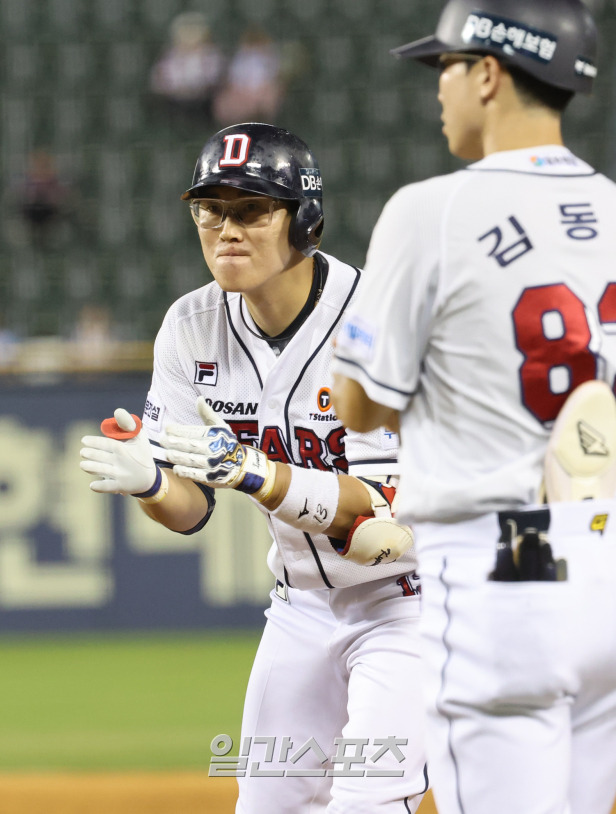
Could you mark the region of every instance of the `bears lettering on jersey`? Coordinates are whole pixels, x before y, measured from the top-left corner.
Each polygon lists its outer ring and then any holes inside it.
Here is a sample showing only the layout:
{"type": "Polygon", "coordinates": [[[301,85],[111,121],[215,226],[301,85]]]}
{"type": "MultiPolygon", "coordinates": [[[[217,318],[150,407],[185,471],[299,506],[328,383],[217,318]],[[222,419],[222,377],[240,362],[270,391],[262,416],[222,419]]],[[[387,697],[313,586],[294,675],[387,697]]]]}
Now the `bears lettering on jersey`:
{"type": "Polygon", "coordinates": [[[239,441],[243,444],[253,446],[258,446],[259,433],[258,422],[254,420],[232,420],[228,422],[239,441]]]}
{"type": "Polygon", "coordinates": [[[261,442],[261,448],[267,455],[269,459],[275,462],[288,463],[292,463],[292,458],[288,451],[287,447],[278,427],[266,427],[263,431],[261,442]]]}
{"type": "Polygon", "coordinates": [[[326,444],[334,457],[332,461],[332,467],[336,470],[344,473],[348,472],[348,462],[345,456],[345,443],[346,429],[343,427],[338,427],[330,432],[326,439],[326,444]]]}
{"type": "Polygon", "coordinates": [[[296,427],[294,434],[299,443],[299,461],[294,461],[279,427],[274,426],[264,427],[260,444],[258,444],[259,431],[257,421],[244,420],[246,421],[229,420],[229,424],[241,443],[259,447],[274,462],[290,464],[300,464],[304,467],[343,473],[348,472],[348,463],[345,457],[345,445],[344,440],[346,432],[345,427],[338,427],[331,431],[326,438],[322,440],[311,428],[296,427]]]}

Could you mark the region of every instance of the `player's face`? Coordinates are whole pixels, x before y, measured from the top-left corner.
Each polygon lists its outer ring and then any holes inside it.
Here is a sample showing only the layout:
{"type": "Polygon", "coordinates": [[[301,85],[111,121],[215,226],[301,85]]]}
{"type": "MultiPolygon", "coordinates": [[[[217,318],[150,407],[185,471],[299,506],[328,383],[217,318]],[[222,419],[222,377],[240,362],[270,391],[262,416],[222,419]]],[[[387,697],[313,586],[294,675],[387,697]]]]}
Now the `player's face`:
{"type": "Polygon", "coordinates": [[[468,55],[442,55],[441,60],[441,69],[438,98],[442,107],[443,132],[447,139],[450,152],[454,155],[467,160],[476,160],[483,157],[482,129],[483,110],[477,90],[476,71],[479,58],[468,55]]]}
{"type": "MultiPolygon", "coordinates": [[[[305,258],[289,244],[289,231],[291,215],[284,205],[276,203],[271,211],[271,222],[266,216],[264,224],[242,224],[232,211],[227,213],[221,225],[216,228],[198,228],[204,258],[212,274],[222,289],[228,292],[251,293],[262,287],[282,272],[296,265],[305,258]]],[[[208,189],[208,197],[231,202],[246,198],[255,198],[255,194],[224,186],[208,189]]],[[[264,202],[273,200],[263,195],[264,202]]]]}

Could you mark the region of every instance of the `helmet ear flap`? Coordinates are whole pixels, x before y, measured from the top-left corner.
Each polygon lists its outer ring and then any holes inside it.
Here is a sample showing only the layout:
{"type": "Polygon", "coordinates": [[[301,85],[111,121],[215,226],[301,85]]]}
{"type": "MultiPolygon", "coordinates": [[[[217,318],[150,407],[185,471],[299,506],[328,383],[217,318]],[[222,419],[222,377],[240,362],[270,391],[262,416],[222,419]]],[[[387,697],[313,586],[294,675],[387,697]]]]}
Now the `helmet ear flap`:
{"type": "Polygon", "coordinates": [[[292,219],[290,226],[289,239],[292,246],[309,258],[315,254],[319,246],[324,225],[324,216],[321,201],[314,198],[306,198],[300,201],[298,209],[292,219]]]}

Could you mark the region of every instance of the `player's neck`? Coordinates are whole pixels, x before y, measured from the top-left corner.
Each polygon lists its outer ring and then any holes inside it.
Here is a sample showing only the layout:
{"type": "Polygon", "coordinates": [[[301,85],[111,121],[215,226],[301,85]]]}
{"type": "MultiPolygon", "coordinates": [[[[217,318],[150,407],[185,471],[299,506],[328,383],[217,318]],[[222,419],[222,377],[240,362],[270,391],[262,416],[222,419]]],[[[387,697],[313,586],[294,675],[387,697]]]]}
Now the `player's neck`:
{"type": "Polygon", "coordinates": [[[296,318],[306,303],[312,287],[314,262],[312,258],[306,258],[297,265],[280,273],[268,281],[266,285],[248,292],[243,292],[243,298],[251,316],[259,328],[268,336],[279,336],[296,318]]]}
{"type": "Polygon", "coordinates": [[[539,108],[526,108],[522,114],[519,108],[498,116],[485,128],[483,136],[483,151],[485,156],[498,152],[536,147],[547,145],[562,145],[563,141],[560,116],[539,108]]]}

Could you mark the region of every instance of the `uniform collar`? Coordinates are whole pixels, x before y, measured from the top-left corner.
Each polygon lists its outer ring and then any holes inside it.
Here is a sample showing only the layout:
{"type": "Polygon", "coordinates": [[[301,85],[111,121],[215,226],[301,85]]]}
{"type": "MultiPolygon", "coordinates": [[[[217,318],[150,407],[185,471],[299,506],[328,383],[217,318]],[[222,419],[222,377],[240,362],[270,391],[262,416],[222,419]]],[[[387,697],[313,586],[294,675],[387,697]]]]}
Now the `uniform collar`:
{"type": "Polygon", "coordinates": [[[326,282],[329,269],[329,265],[326,259],[318,252],[314,257],[314,263],[313,280],[307,301],[300,312],[290,325],[278,335],[273,337],[267,335],[250,316],[250,321],[258,331],[251,328],[244,313],[243,297],[240,302],[240,312],[245,325],[251,333],[269,344],[278,355],[282,352],[319,302],[326,282]]]}
{"type": "Polygon", "coordinates": [[[543,146],[494,153],[468,167],[469,171],[504,171],[522,173],[528,173],[536,175],[565,176],[594,175],[595,171],[592,167],[577,157],[566,147],[559,145],[541,145],[543,146]]]}

